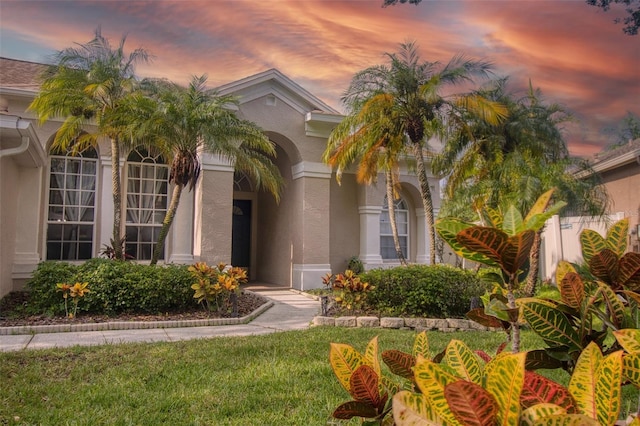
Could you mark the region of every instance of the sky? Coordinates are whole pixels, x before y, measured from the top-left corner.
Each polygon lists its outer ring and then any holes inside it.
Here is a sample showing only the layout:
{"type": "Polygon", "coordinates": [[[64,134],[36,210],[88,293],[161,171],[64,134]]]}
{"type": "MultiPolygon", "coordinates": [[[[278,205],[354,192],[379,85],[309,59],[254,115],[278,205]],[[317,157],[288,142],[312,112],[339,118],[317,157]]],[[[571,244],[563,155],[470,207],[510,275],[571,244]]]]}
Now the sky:
{"type": "Polygon", "coordinates": [[[162,77],[184,84],[194,75],[208,74],[210,87],[214,87],[273,68],[277,69],[307,90],[339,111],[345,111],[340,99],[355,73],[370,66],[387,63],[386,53],[396,52],[401,42],[414,41],[419,47],[420,59],[445,63],[457,54],[493,62],[494,77],[509,77],[509,88],[518,96],[524,96],[530,83],[541,90],[545,102],[561,104],[574,118],[562,127],[572,155],[589,157],[616,141],[615,133],[628,112],[640,117],[640,36],[628,36],[613,21],[616,16],[623,16],[615,9],[608,12],[589,6],[582,0],[440,0],[424,0],[417,6],[406,4],[382,8],[382,0],[178,0],[116,1],[0,0],[0,56],[48,64],[56,51],[91,40],[97,27],[115,46],[126,34],[126,49],[144,48],[153,55],[152,63],[138,66],[137,73],[142,77],[162,77]]]}

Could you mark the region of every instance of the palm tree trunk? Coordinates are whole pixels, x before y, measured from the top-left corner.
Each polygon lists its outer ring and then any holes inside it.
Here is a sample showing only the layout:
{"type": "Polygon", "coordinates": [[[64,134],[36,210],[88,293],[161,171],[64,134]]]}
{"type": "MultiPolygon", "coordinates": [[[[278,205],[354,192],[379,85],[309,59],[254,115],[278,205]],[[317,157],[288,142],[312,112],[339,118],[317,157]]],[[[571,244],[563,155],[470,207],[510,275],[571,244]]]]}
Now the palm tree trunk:
{"type": "Polygon", "coordinates": [[[120,165],[119,142],[118,137],[112,137],[110,141],[111,143],[111,155],[112,177],[113,205],[114,210],[113,225],[113,234],[112,243],[114,251],[114,258],[120,260],[124,260],[123,241],[121,231],[122,206],[120,165]]]}
{"type": "Polygon", "coordinates": [[[162,226],[155,246],[150,265],[156,265],[164,249],[164,244],[177,210],[183,187],[183,184],[176,184],[173,189],[171,201],[164,218],[162,226]]]}
{"type": "Polygon", "coordinates": [[[395,213],[394,192],[394,186],[393,177],[390,171],[385,171],[386,183],[386,187],[387,203],[390,223],[392,231],[393,238],[396,255],[402,265],[405,266],[408,264],[405,258],[400,244],[395,213]]]}
{"type": "Polygon", "coordinates": [[[527,277],[526,284],[524,290],[525,296],[530,297],[534,295],[535,289],[538,277],[540,259],[541,237],[542,230],[535,233],[535,235],[530,254],[530,268],[527,277]]]}
{"type": "Polygon", "coordinates": [[[436,259],[435,244],[435,235],[434,220],[433,203],[425,166],[423,153],[421,144],[412,143],[412,147],[413,153],[416,159],[416,168],[419,185],[420,193],[422,199],[425,216],[425,223],[429,238],[430,264],[435,264],[436,259]]]}

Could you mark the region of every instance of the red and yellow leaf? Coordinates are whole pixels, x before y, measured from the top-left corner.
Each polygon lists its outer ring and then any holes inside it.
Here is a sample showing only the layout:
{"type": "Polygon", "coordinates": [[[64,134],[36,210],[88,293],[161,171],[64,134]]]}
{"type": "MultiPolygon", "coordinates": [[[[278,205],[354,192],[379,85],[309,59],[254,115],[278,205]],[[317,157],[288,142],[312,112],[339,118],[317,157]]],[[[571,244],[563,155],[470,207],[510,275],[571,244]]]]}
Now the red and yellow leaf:
{"type": "Polygon", "coordinates": [[[522,305],[523,315],[530,327],[542,338],[559,346],[567,345],[576,349],[580,349],[581,345],[581,340],[568,318],[559,310],[542,303],[536,302],[530,302],[522,305]]]}
{"type": "Polygon", "coordinates": [[[366,363],[364,356],[357,351],[351,346],[347,344],[335,343],[331,343],[329,357],[331,366],[340,384],[350,393],[350,379],[354,371],[360,366],[366,363]]]}
{"type": "Polygon", "coordinates": [[[580,236],[580,240],[582,251],[582,256],[586,264],[588,264],[593,256],[603,250],[607,248],[607,246],[605,238],[597,232],[590,229],[586,229],[581,232],[580,236]]]}
{"type": "Polygon", "coordinates": [[[419,357],[414,368],[416,384],[424,395],[429,400],[430,404],[437,413],[445,422],[453,424],[459,424],[448,405],[444,392],[445,386],[461,379],[446,371],[439,365],[431,361],[419,357]]]}
{"type": "Polygon", "coordinates": [[[559,289],[563,303],[575,309],[579,309],[584,299],[584,284],[580,275],[574,272],[567,272],[564,276],[562,280],[558,282],[559,289]]]}
{"type": "Polygon", "coordinates": [[[560,262],[559,260],[556,270],[556,283],[560,283],[563,279],[567,273],[571,272],[575,273],[577,272],[572,264],[566,261],[562,260],[560,262]]]}
{"type": "Polygon", "coordinates": [[[640,352],[640,329],[621,329],[613,331],[614,336],[618,342],[627,353],[633,353],[640,352]]]}
{"type": "Polygon", "coordinates": [[[618,258],[614,252],[609,249],[605,249],[593,255],[588,263],[590,271],[594,276],[617,289],[619,281],[618,258]]]}
{"type": "Polygon", "coordinates": [[[486,426],[493,425],[498,409],[498,405],[491,395],[479,385],[474,383],[463,380],[460,380],[445,386],[445,396],[450,407],[454,415],[460,423],[466,426],[486,426]]]}
{"type": "Polygon", "coordinates": [[[630,290],[637,291],[640,287],[640,253],[634,252],[630,252],[623,255],[619,262],[619,277],[621,285],[630,290]]]}
{"type": "Polygon", "coordinates": [[[398,350],[388,350],[382,352],[382,358],[385,364],[388,366],[392,373],[401,377],[412,380],[414,375],[413,370],[416,360],[414,356],[398,350]]]}
{"type": "Polygon", "coordinates": [[[541,403],[524,409],[521,414],[520,425],[525,426],[534,425],[542,420],[555,415],[563,415],[567,414],[565,409],[552,403],[541,403]]]}
{"type": "Polygon", "coordinates": [[[525,378],[521,395],[520,400],[523,408],[528,408],[538,404],[550,403],[563,408],[566,412],[571,413],[577,412],[577,408],[568,390],[563,386],[541,375],[531,371],[525,371],[525,378]]]}
{"type": "MultiPolygon", "coordinates": [[[[379,389],[379,377],[371,367],[367,365],[362,365],[355,370],[351,377],[350,384],[350,393],[355,400],[368,403],[374,407],[380,408],[382,399],[379,389]]],[[[383,401],[382,404],[383,406],[386,401],[383,401]]]]}
{"type": "Polygon", "coordinates": [[[607,233],[606,239],[607,247],[615,253],[619,259],[626,251],[627,247],[627,241],[629,233],[629,218],[625,218],[618,221],[612,225],[609,229],[607,233]]]}
{"type": "Polygon", "coordinates": [[[368,364],[372,367],[377,375],[381,376],[380,362],[378,356],[378,336],[374,336],[369,342],[365,350],[364,354],[365,360],[366,358],[368,364]]]}
{"type": "Polygon", "coordinates": [[[623,355],[623,351],[618,351],[608,355],[602,360],[598,367],[595,390],[597,420],[603,425],[608,426],[612,426],[618,419],[621,407],[621,391],[623,355]]]}
{"type": "Polygon", "coordinates": [[[336,408],[332,414],[334,418],[338,419],[347,420],[356,417],[371,418],[375,418],[377,415],[376,409],[374,407],[367,403],[359,401],[349,401],[340,405],[336,408]]]}

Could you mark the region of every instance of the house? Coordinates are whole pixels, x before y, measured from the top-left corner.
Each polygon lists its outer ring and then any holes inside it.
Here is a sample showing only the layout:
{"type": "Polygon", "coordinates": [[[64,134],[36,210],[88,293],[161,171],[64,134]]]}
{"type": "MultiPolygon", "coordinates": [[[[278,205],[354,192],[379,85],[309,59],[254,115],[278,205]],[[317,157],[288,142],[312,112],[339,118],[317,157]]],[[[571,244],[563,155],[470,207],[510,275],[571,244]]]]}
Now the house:
{"type": "MultiPolygon", "coordinates": [[[[248,268],[251,280],[283,285],[302,290],[321,286],[321,276],[344,270],[350,257],[358,256],[368,268],[392,265],[396,262],[386,208],[384,184],[365,186],[357,184],[354,174],[345,173],[339,186],[333,172],[320,160],[330,132],[342,118],[340,113],[274,68],[219,87],[221,94],[235,94],[240,98],[239,115],[258,124],[277,148],[276,163],[286,183],[279,204],[268,194],[255,191],[250,180],[236,172],[226,160],[206,153],[201,155],[202,171],[199,183],[193,191],[184,193],[165,247],[164,262],[184,264],[200,261],[215,264],[222,262],[248,268]]],[[[49,146],[61,120],[52,120],[40,126],[27,108],[38,91],[38,75],[45,65],[0,57],[0,296],[22,287],[41,260],[60,260],[78,262],[100,255],[102,248],[110,243],[113,221],[111,165],[107,140],[75,157],[65,152],[51,152],[49,146]]],[[[148,260],[171,194],[166,160],[138,147],[121,153],[123,200],[123,231],[127,239],[127,251],[139,262],[148,260]]],[[[408,260],[425,264],[429,258],[429,249],[417,179],[404,168],[400,175],[402,188],[397,213],[401,242],[408,260]]],[[[439,194],[438,179],[430,177],[433,194],[439,194]]],[[[436,197],[434,204],[437,213],[440,203],[436,197]]]]}
{"type": "MultiPolygon", "coordinates": [[[[555,268],[559,260],[566,260],[572,262],[582,262],[582,256],[579,236],[582,230],[587,229],[595,230],[604,236],[607,231],[607,224],[626,218],[629,220],[629,233],[627,237],[627,251],[640,252],[640,139],[635,139],[621,146],[597,154],[591,163],[593,173],[598,173],[604,188],[608,194],[611,202],[606,221],[592,218],[578,217],[553,218],[548,221],[543,236],[543,256],[542,277],[554,280],[555,268]]],[[[580,172],[579,177],[589,176],[584,172],[580,172]]]]}

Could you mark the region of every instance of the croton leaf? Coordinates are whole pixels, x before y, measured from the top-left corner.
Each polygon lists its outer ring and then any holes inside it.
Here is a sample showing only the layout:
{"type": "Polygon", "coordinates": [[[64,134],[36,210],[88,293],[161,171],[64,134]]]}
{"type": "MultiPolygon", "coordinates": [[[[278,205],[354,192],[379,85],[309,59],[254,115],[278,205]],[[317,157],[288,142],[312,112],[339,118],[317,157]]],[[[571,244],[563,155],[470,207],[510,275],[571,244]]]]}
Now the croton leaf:
{"type": "Polygon", "coordinates": [[[553,369],[562,368],[563,364],[559,359],[550,355],[547,351],[543,349],[535,350],[528,351],[525,363],[525,367],[527,370],[548,369],[553,369]]]}
{"type": "Polygon", "coordinates": [[[486,363],[490,362],[492,358],[486,352],[482,350],[474,350],[475,354],[486,363]]]}
{"type": "Polygon", "coordinates": [[[515,206],[511,205],[507,209],[504,215],[503,221],[501,229],[509,235],[511,236],[515,235],[520,232],[523,228],[523,219],[521,214],[515,206]]]}
{"type": "Polygon", "coordinates": [[[614,425],[618,419],[621,407],[621,388],[623,365],[623,351],[617,351],[605,357],[598,366],[595,392],[597,419],[602,425],[614,425]]]}
{"type": "Polygon", "coordinates": [[[584,299],[584,284],[580,275],[574,272],[567,272],[558,285],[561,296],[562,302],[571,307],[576,309],[580,308],[584,299]]]}
{"type": "Polygon", "coordinates": [[[638,291],[640,288],[640,253],[634,252],[630,252],[623,255],[619,262],[619,277],[621,285],[626,288],[633,291],[638,291]]]}
{"type": "Polygon", "coordinates": [[[580,337],[565,314],[558,310],[542,303],[534,302],[522,304],[523,315],[533,331],[545,340],[558,346],[568,345],[573,348],[580,349],[582,346],[580,337]]]}
{"type": "Polygon", "coordinates": [[[466,426],[486,426],[493,425],[498,411],[498,404],[489,393],[478,384],[461,380],[445,386],[445,396],[453,414],[460,423],[466,426]]]}
{"type": "Polygon", "coordinates": [[[411,380],[413,379],[413,367],[415,364],[416,359],[414,356],[398,350],[387,350],[382,352],[382,358],[385,364],[388,366],[392,373],[401,377],[411,380]]]}
{"type": "Polygon", "coordinates": [[[381,397],[379,387],[379,377],[373,369],[373,368],[367,365],[362,365],[354,371],[351,377],[350,384],[350,393],[355,400],[368,403],[374,407],[380,409],[386,401],[381,397]]]}
{"type": "Polygon", "coordinates": [[[349,401],[340,405],[336,408],[332,414],[334,418],[339,419],[346,420],[350,419],[354,417],[373,418],[377,417],[377,412],[375,408],[371,405],[365,402],[357,401],[349,401]]]}
{"type": "Polygon", "coordinates": [[[595,393],[597,376],[599,366],[602,361],[603,356],[598,345],[592,342],[583,350],[574,368],[569,384],[568,389],[575,401],[579,412],[593,419],[597,419],[597,410],[595,393]]]}
{"type": "Polygon", "coordinates": [[[606,308],[606,312],[614,326],[618,329],[623,328],[628,325],[626,321],[628,314],[624,304],[618,297],[616,293],[606,284],[601,282],[597,282],[599,294],[602,296],[602,300],[605,304],[606,308]]]}
{"type": "Polygon", "coordinates": [[[519,424],[523,426],[532,426],[542,422],[549,417],[555,415],[563,415],[567,414],[565,409],[552,403],[541,403],[534,406],[525,408],[522,412],[519,424]]]}
{"type": "Polygon", "coordinates": [[[455,370],[457,375],[465,380],[478,384],[480,384],[482,379],[482,372],[483,368],[475,354],[464,342],[453,338],[446,347],[444,362],[455,370]]]}
{"type": "Polygon", "coordinates": [[[558,214],[567,204],[565,201],[560,201],[547,208],[547,210],[542,213],[532,215],[525,219],[525,229],[531,229],[529,230],[539,231],[545,225],[546,221],[554,215],[558,214]]]}
{"type": "Polygon", "coordinates": [[[378,336],[374,336],[369,342],[365,350],[364,355],[368,365],[370,365],[378,376],[381,376],[381,371],[380,364],[378,356],[378,336]]]}
{"type": "Polygon", "coordinates": [[[609,249],[605,249],[593,255],[588,263],[590,271],[594,276],[613,287],[615,291],[621,288],[619,281],[619,271],[618,258],[614,252],[609,249]]]}
{"type": "Polygon", "coordinates": [[[402,391],[395,394],[393,398],[393,418],[397,426],[439,426],[443,424],[442,419],[437,414],[426,395],[414,393],[407,391],[402,391]]]}
{"type": "Polygon", "coordinates": [[[626,251],[627,247],[627,242],[629,231],[629,221],[628,217],[618,221],[611,226],[607,232],[606,241],[607,247],[614,252],[619,259],[626,251]]]}
{"type": "Polygon", "coordinates": [[[462,229],[457,235],[456,239],[460,245],[464,247],[472,253],[482,255],[477,261],[491,266],[497,266],[504,270],[503,266],[501,253],[508,242],[508,235],[504,232],[498,229],[478,226],[462,229]]]}
{"type": "Polygon", "coordinates": [[[640,387],[640,352],[634,352],[636,353],[626,354],[623,358],[623,376],[637,387],[640,387]]]}
{"type": "Polygon", "coordinates": [[[445,422],[453,424],[459,424],[449,407],[444,392],[445,386],[461,379],[448,372],[440,365],[428,360],[419,357],[414,368],[416,384],[429,401],[431,405],[436,412],[445,422]]]}
{"type": "Polygon", "coordinates": [[[531,371],[526,371],[523,387],[520,399],[522,407],[526,408],[531,407],[537,404],[546,403],[551,403],[561,407],[569,413],[577,412],[577,408],[567,388],[541,375],[531,371]]]}
{"type": "Polygon", "coordinates": [[[545,412],[545,407],[540,407],[536,406],[527,409],[522,419],[521,426],[602,426],[598,421],[582,414],[551,414],[547,415],[545,412]],[[539,414],[536,411],[542,411],[541,418],[530,419],[530,416],[539,414]]]}
{"type": "Polygon", "coordinates": [[[624,329],[612,331],[614,336],[620,345],[626,352],[631,353],[640,353],[640,329],[632,328],[624,329]]]}
{"type": "Polygon", "coordinates": [[[471,250],[460,244],[457,239],[457,234],[463,230],[474,226],[475,225],[452,219],[438,219],[436,222],[435,227],[441,238],[460,256],[466,259],[474,261],[483,264],[498,267],[501,266],[482,254],[471,250]]]}
{"type": "Polygon", "coordinates": [[[566,274],[570,272],[576,273],[577,272],[574,266],[570,263],[566,261],[562,260],[557,263],[558,264],[556,268],[556,283],[560,283],[563,279],[566,274]]]}
{"type": "Polygon", "coordinates": [[[588,264],[593,256],[603,250],[607,248],[607,244],[605,238],[597,232],[593,230],[589,229],[584,229],[580,234],[580,240],[582,251],[583,260],[588,264]]]}
{"type": "Polygon", "coordinates": [[[529,261],[529,257],[535,238],[535,232],[531,230],[526,230],[516,235],[509,237],[507,245],[504,248],[501,253],[502,263],[506,272],[512,274],[516,274],[519,270],[526,269],[525,266],[529,261]]]}
{"type": "Polygon", "coordinates": [[[422,331],[416,335],[413,346],[412,351],[412,355],[415,357],[421,356],[427,359],[430,357],[429,344],[426,332],[422,331]]]}
{"type": "Polygon", "coordinates": [[[354,371],[360,366],[367,363],[364,356],[357,351],[351,346],[347,344],[335,343],[331,343],[329,356],[330,360],[330,364],[338,380],[348,393],[350,390],[350,379],[354,371]]]}
{"type": "MultiPolygon", "coordinates": [[[[532,219],[533,216],[543,213],[547,208],[551,200],[551,198],[556,188],[553,188],[540,195],[527,214],[524,220],[526,222],[532,219]]],[[[526,228],[529,229],[534,229],[532,228],[526,228]]]]}
{"type": "Polygon", "coordinates": [[[486,314],[483,308],[474,308],[466,314],[467,318],[480,324],[486,327],[497,328],[502,328],[504,322],[494,316],[486,314]]]}
{"type": "Polygon", "coordinates": [[[516,354],[508,353],[502,353],[497,355],[485,368],[485,388],[492,396],[498,404],[498,410],[495,424],[500,425],[510,425],[517,424],[520,413],[520,395],[523,387],[525,370],[524,368],[526,353],[521,352],[516,354]]]}

